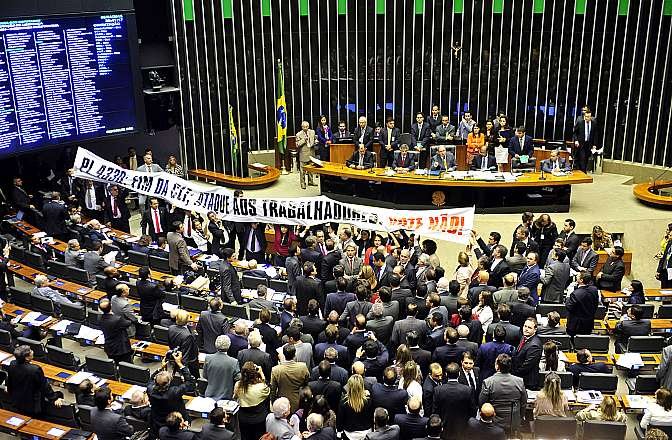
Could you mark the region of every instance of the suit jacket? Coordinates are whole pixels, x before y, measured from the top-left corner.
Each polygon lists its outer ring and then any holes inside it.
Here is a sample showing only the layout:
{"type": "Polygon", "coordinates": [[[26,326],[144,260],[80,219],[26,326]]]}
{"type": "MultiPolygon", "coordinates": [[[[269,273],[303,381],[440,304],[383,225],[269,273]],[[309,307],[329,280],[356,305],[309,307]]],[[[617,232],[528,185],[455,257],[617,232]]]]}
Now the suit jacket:
{"type": "Polygon", "coordinates": [[[513,324],[509,321],[501,321],[501,319],[498,323],[494,323],[488,326],[485,336],[485,342],[492,342],[494,339],[494,330],[497,325],[502,325],[506,333],[505,337],[504,342],[512,346],[516,347],[519,343],[522,336],[521,328],[513,324]]]}
{"type": "Polygon", "coordinates": [[[333,137],[332,129],[328,125],[322,126],[323,125],[318,125],[315,131],[316,133],[318,144],[325,145],[327,141],[331,141],[333,137]]]}
{"type": "MultiPolygon", "coordinates": [[[[301,265],[297,257],[291,256],[285,260],[285,266],[287,271],[288,287],[288,292],[294,295],[294,286],[296,278],[301,275],[302,271],[301,265]]],[[[303,256],[303,249],[302,251],[301,251],[303,256]]]]}
{"type": "Polygon", "coordinates": [[[423,417],[418,414],[398,414],[394,416],[394,424],[400,427],[400,434],[399,439],[408,439],[425,436],[426,434],[426,425],[429,417],[423,417]]]}
{"type": "Polygon", "coordinates": [[[515,355],[513,359],[513,372],[515,375],[523,378],[526,388],[534,390],[538,389],[539,385],[539,364],[542,354],[542,341],[538,336],[534,335],[527,340],[523,346],[515,355]]]}
{"type": "Polygon", "coordinates": [[[309,372],[305,363],[293,361],[284,361],[272,368],[270,389],[271,387],[271,400],[273,401],[279,397],[286,397],[290,401],[291,411],[293,413],[298,409],[299,401],[299,390],[302,386],[307,385],[309,378],[309,372]]]}
{"type": "Polygon", "coordinates": [[[229,430],[224,427],[219,426],[208,423],[203,426],[201,432],[198,436],[198,440],[235,440],[237,437],[235,433],[229,430]]]}
{"type": "MultiPolygon", "coordinates": [[[[531,252],[539,253],[539,247],[538,243],[533,240],[532,238],[528,238],[525,251],[524,250],[523,255],[527,256],[526,255],[531,252]]],[[[519,240],[513,240],[509,255],[513,257],[515,247],[519,240]]]]}
{"type": "Polygon", "coordinates": [[[566,298],[565,305],[568,311],[567,326],[567,333],[571,335],[582,334],[591,334],[594,324],[594,318],[599,302],[597,287],[590,285],[588,286],[579,286],[566,298]]]}
{"type": "Polygon", "coordinates": [[[131,215],[127,205],[125,201],[125,193],[120,193],[115,200],[120,217],[115,219],[112,205],[111,196],[106,197],[103,202],[104,202],[104,218],[105,222],[124,221],[128,221],[131,215]]]}
{"type": "Polygon", "coordinates": [[[355,276],[359,275],[362,265],[363,264],[361,258],[357,257],[358,256],[353,257],[352,266],[349,260],[345,255],[339,262],[344,268],[344,272],[346,276],[355,276]]]}
{"type": "Polygon", "coordinates": [[[299,161],[304,163],[309,161],[310,156],[315,156],[315,147],[317,139],[315,131],[312,129],[308,129],[307,132],[301,129],[296,135],[296,146],[299,151],[299,161]]]}
{"type": "MultiPolygon", "coordinates": [[[[395,127],[391,131],[391,136],[388,140],[388,129],[386,126],[381,128],[379,138],[379,142],[381,146],[381,156],[382,158],[384,153],[386,158],[388,153],[388,152],[385,148],[388,144],[392,147],[393,151],[398,149],[399,143],[400,129],[395,127]]],[[[389,155],[393,154],[389,151],[389,155]]]]}
{"type": "Polygon", "coordinates": [[[100,440],[123,440],[131,435],[134,430],[127,422],[124,416],[109,409],[102,410],[102,411],[95,407],[93,407],[90,414],[91,423],[94,428],[95,433],[100,440]]]}
{"type": "Polygon", "coordinates": [[[460,365],[462,358],[464,352],[469,351],[463,346],[455,344],[446,343],[440,346],[435,349],[432,355],[432,361],[437,362],[441,365],[444,366],[450,363],[454,362],[460,365]]]}
{"type": "Polygon", "coordinates": [[[411,137],[411,145],[408,146],[412,148],[418,144],[420,144],[424,147],[427,147],[428,143],[431,138],[432,127],[425,121],[420,129],[419,128],[417,123],[413,123],[411,127],[410,133],[411,137]]]}
{"type": "Polygon", "coordinates": [[[149,279],[145,280],[141,279],[137,281],[136,286],[138,290],[138,295],[140,299],[140,314],[143,321],[149,322],[153,320],[157,320],[161,318],[163,314],[162,305],[162,301],[165,295],[157,283],[149,279]]]}
{"type": "Polygon", "coordinates": [[[624,344],[626,344],[630,336],[648,336],[651,331],[651,322],[646,319],[642,319],[638,320],[626,320],[618,322],[614,332],[617,342],[624,344]]]}
{"type": "Polygon", "coordinates": [[[128,337],[135,337],[135,328],[134,324],[138,322],[138,318],[134,313],[128,299],[116,295],[111,298],[111,307],[113,315],[123,316],[124,318],[132,323],[126,330],[128,337]]]}
{"type": "Polygon", "coordinates": [[[397,388],[396,386],[391,387],[381,383],[377,383],[372,386],[371,394],[372,404],[373,408],[380,407],[387,409],[389,414],[400,414],[405,412],[405,408],[408,398],[408,394],[406,390],[397,388]]]}
{"type": "Polygon", "coordinates": [[[594,273],[598,260],[598,256],[596,252],[591,248],[584,250],[579,248],[576,253],[570,264],[572,269],[578,272],[580,271],[579,267],[583,267],[587,269],[590,274],[594,273]]]}
{"type": "Polygon", "coordinates": [[[570,280],[570,264],[554,260],[545,270],[544,276],[541,280],[542,286],[542,297],[544,302],[561,303],[564,296],[564,292],[570,280]]]}
{"type": "Polygon", "coordinates": [[[506,261],[507,260],[502,259],[494,268],[494,269],[489,271],[490,273],[490,277],[488,283],[490,285],[499,288],[503,288],[503,277],[510,272],[510,269],[506,261]]]}
{"type": "Polygon", "coordinates": [[[578,141],[582,147],[591,147],[600,143],[597,124],[596,124],[595,120],[591,120],[590,125],[590,132],[589,130],[588,140],[586,140],[586,125],[585,121],[581,121],[574,126],[573,135],[574,133],[574,141],[578,141]]]}
{"type": "Polygon", "coordinates": [[[66,199],[73,195],[76,196],[79,194],[81,181],[78,178],[65,175],[60,180],[60,191],[62,199],[66,199]]]}
{"type": "Polygon", "coordinates": [[[395,350],[401,344],[406,344],[406,334],[411,331],[416,330],[422,341],[428,332],[429,329],[425,321],[417,318],[408,316],[408,317],[395,322],[393,327],[391,339],[391,345],[395,350]]]}
{"type": "Polygon", "coordinates": [[[326,282],[334,279],[333,272],[333,268],[338,265],[341,257],[340,253],[335,250],[328,253],[322,257],[321,262],[319,269],[320,280],[326,282]]]}
{"type": "Polygon", "coordinates": [[[166,240],[169,247],[169,265],[172,270],[182,273],[184,268],[190,266],[192,262],[186,242],[181,234],[177,232],[169,232],[167,235],[166,240]]]}
{"type": "Polygon", "coordinates": [[[240,368],[248,361],[252,362],[261,368],[264,373],[264,377],[270,377],[271,371],[273,364],[270,354],[257,348],[245,348],[247,349],[240,350],[237,355],[237,358],[240,368]]]}
{"type": "Polygon", "coordinates": [[[302,316],[307,314],[307,306],[310,299],[316,299],[321,305],[324,304],[324,300],[322,288],[322,285],[318,279],[311,277],[306,277],[302,275],[296,279],[294,287],[295,295],[297,299],[297,313],[302,316]]]}
{"type": "Polygon", "coordinates": [[[72,251],[68,249],[64,253],[64,260],[66,265],[72,266],[76,267],[81,268],[83,264],[84,254],[85,256],[86,251],[72,251]]]}
{"type": "Polygon", "coordinates": [[[473,417],[469,419],[466,434],[467,438],[487,440],[506,440],[506,435],[504,429],[494,423],[487,423],[473,417]]]}
{"type": "Polygon", "coordinates": [[[448,171],[456,167],[455,159],[454,155],[450,152],[446,152],[445,159],[445,167],[444,164],[444,160],[438,153],[432,158],[431,163],[431,171],[448,171]]]}
{"type": "Polygon", "coordinates": [[[501,354],[507,354],[512,356],[514,352],[514,346],[511,345],[505,342],[499,343],[501,342],[492,341],[481,345],[479,349],[478,363],[481,382],[495,374],[495,364],[497,356],[501,354]]]}
{"type": "MultiPolygon", "coordinates": [[[[148,208],[144,212],[141,218],[141,229],[143,234],[147,234],[151,236],[153,241],[156,241],[158,237],[158,234],[155,228],[153,215],[154,213],[152,209],[148,208]]],[[[168,215],[166,209],[162,207],[158,207],[159,222],[162,230],[162,234],[166,234],[169,229],[168,222],[168,215]]]]}
{"type": "Polygon", "coordinates": [[[318,316],[301,316],[299,318],[303,325],[302,330],[303,334],[310,334],[315,342],[318,338],[318,335],[325,330],[327,324],[325,320],[322,319],[318,316]]]}
{"type": "Polygon", "coordinates": [[[40,415],[48,401],[54,401],[58,396],[52,389],[45,378],[44,373],[41,367],[30,363],[20,364],[15,360],[12,360],[7,368],[7,392],[9,393],[12,403],[18,412],[27,415],[40,415]]]}
{"type": "Polygon", "coordinates": [[[178,349],[182,352],[183,358],[183,363],[186,365],[198,362],[198,353],[199,351],[197,342],[195,336],[187,327],[175,324],[170,327],[168,333],[168,344],[171,349],[178,349]]]}
{"type": "Polygon", "coordinates": [[[494,420],[497,425],[501,427],[512,427],[516,430],[520,425],[520,423],[524,416],[527,400],[527,393],[523,379],[519,377],[509,374],[495,373],[494,375],[484,380],[478,402],[479,406],[486,402],[490,403],[494,406],[496,414],[494,420]]]}
{"type": "MultiPolygon", "coordinates": [[[[364,169],[367,169],[375,167],[375,161],[372,153],[367,150],[364,154],[362,158],[362,165],[364,169]]],[[[360,153],[357,151],[355,151],[350,158],[346,163],[348,166],[353,165],[358,166],[360,162],[360,153]]]]}
{"type": "Polygon", "coordinates": [[[241,287],[241,283],[235,268],[231,264],[231,263],[225,260],[219,260],[218,265],[222,286],[221,284],[221,296],[223,300],[230,303],[234,301],[240,303],[242,302],[241,287]]]}
{"type": "Polygon", "coordinates": [[[267,245],[265,234],[265,223],[259,223],[255,229],[249,224],[246,225],[244,233],[245,246],[247,246],[248,241],[250,237],[250,234],[254,234],[256,240],[259,247],[259,252],[264,253],[267,245]]]}
{"type": "MultiPolygon", "coordinates": [[[[363,142],[368,152],[373,151],[374,129],[367,125],[364,130],[363,142]]],[[[353,140],[355,150],[357,149],[360,143],[360,138],[362,134],[362,128],[358,125],[352,133],[352,142],[353,140]]]]}
{"type": "Polygon", "coordinates": [[[387,346],[389,344],[395,319],[391,316],[384,316],[377,318],[371,318],[367,319],[366,328],[368,330],[373,331],[377,339],[383,344],[387,346]]]}
{"type": "Polygon", "coordinates": [[[95,275],[102,273],[107,266],[107,264],[99,253],[94,251],[90,251],[84,254],[83,263],[83,267],[87,272],[89,276],[89,281],[94,282],[95,280],[95,275]]]}
{"type": "Polygon", "coordinates": [[[333,142],[335,143],[352,142],[352,135],[347,129],[342,133],[338,129],[334,131],[333,136],[333,142]]]}
{"type": "Polygon", "coordinates": [[[523,324],[527,318],[536,316],[536,308],[528,303],[518,300],[509,304],[512,312],[511,321],[512,324],[522,329],[523,324]]]}
{"type": "Polygon", "coordinates": [[[226,223],[222,223],[221,227],[215,222],[208,222],[208,231],[212,237],[211,244],[211,250],[212,254],[219,255],[221,249],[226,246],[229,241],[231,237],[231,231],[227,227],[226,223]]]}
{"type": "Polygon", "coordinates": [[[401,439],[400,434],[400,427],[396,425],[388,425],[388,426],[377,428],[372,431],[367,433],[364,439],[367,440],[396,440],[401,439]]]}
{"type": "Polygon", "coordinates": [[[338,381],[329,379],[317,379],[309,382],[308,385],[313,392],[313,396],[322,395],[327,399],[330,407],[338,408],[339,402],[341,397],[342,387],[338,381]]]}
{"type": "Polygon", "coordinates": [[[525,135],[521,140],[516,135],[509,139],[508,147],[510,156],[519,155],[525,155],[532,156],[534,152],[534,149],[531,136],[525,135]]]}
{"type": "Polygon", "coordinates": [[[432,413],[440,415],[443,423],[444,429],[449,429],[454,438],[461,438],[467,425],[467,420],[476,413],[476,405],[473,397],[471,388],[458,382],[457,380],[449,380],[447,383],[439,386],[434,389],[434,393],[432,413]]]}
{"type": "Polygon", "coordinates": [[[104,348],[107,355],[111,357],[124,355],[132,351],[126,329],[132,326],[132,322],[124,317],[109,313],[101,315],[99,324],[105,338],[105,343],[104,348]]]}
{"type": "Polygon", "coordinates": [[[10,199],[16,208],[21,210],[25,212],[28,210],[31,203],[30,197],[27,193],[24,188],[13,185],[10,191],[10,199]]]}
{"type": "Polygon", "coordinates": [[[219,351],[215,353],[206,355],[203,370],[203,378],[209,381],[204,396],[212,398],[216,401],[222,399],[232,399],[234,384],[240,377],[240,369],[239,364],[236,358],[228,355],[227,353],[219,351]]]}
{"type": "Polygon", "coordinates": [[[395,156],[393,167],[396,168],[406,168],[410,171],[415,170],[415,157],[418,155],[407,154],[403,159],[401,152],[395,156]]]}
{"type": "Polygon", "coordinates": [[[563,238],[565,240],[564,247],[567,251],[567,255],[570,260],[574,258],[581,240],[577,234],[573,232],[568,235],[564,232],[560,232],[558,236],[559,238],[563,238]]]}
{"type": "Polygon", "coordinates": [[[214,312],[210,310],[206,310],[201,312],[196,328],[200,342],[202,340],[203,351],[206,353],[214,353],[217,351],[215,347],[215,341],[218,336],[228,333],[229,328],[229,323],[226,317],[219,311],[214,312]]]}
{"type": "Polygon", "coordinates": [[[476,402],[480,393],[481,384],[480,371],[479,367],[474,367],[472,371],[474,376],[474,382],[475,388],[471,388],[471,387],[464,371],[461,367],[459,373],[458,382],[464,385],[470,386],[475,403],[476,402]]]}
{"type": "Polygon", "coordinates": [[[555,168],[557,162],[557,166],[560,171],[568,171],[570,168],[567,163],[565,159],[561,157],[558,157],[557,161],[554,162],[549,159],[542,161],[542,165],[541,167],[544,172],[552,172],[555,168]]]}
{"type": "Polygon", "coordinates": [[[456,127],[450,124],[444,127],[442,124],[438,124],[435,129],[436,135],[436,139],[442,141],[447,141],[449,135],[455,138],[456,132],[456,127]]]}
{"type": "Polygon", "coordinates": [[[354,293],[350,293],[341,291],[338,291],[333,293],[329,293],[326,297],[324,312],[324,316],[328,316],[331,311],[334,310],[338,312],[339,316],[342,314],[346,307],[346,304],[352,301],[356,301],[356,296],[354,293]]]}
{"type": "Polygon", "coordinates": [[[537,290],[540,279],[540,270],[537,264],[530,266],[526,266],[521,272],[518,278],[517,283],[517,287],[526,287],[530,289],[530,293],[532,298],[534,298],[535,302],[538,302],[538,295],[537,290]]]}
{"type": "Polygon", "coordinates": [[[176,431],[172,431],[166,426],[162,426],[159,431],[159,440],[196,440],[200,438],[197,433],[188,429],[180,429],[176,431]]]}
{"type": "Polygon", "coordinates": [[[487,170],[497,170],[497,165],[495,157],[491,155],[484,156],[476,155],[472,160],[470,167],[471,170],[482,170],[482,162],[486,157],[487,163],[487,170]]]}
{"type": "Polygon", "coordinates": [[[597,280],[597,287],[603,290],[617,292],[621,290],[621,284],[625,271],[625,265],[621,258],[615,259],[610,257],[603,266],[601,270],[602,274],[599,280],[597,280]]]}
{"type": "Polygon", "coordinates": [[[525,256],[519,254],[515,254],[512,256],[506,257],[506,261],[510,269],[518,274],[520,274],[527,264],[527,261],[525,256]]]}
{"type": "Polygon", "coordinates": [[[44,222],[44,228],[46,233],[50,236],[67,234],[68,230],[65,223],[68,218],[67,207],[62,203],[51,201],[43,206],[42,211],[44,222]]]}

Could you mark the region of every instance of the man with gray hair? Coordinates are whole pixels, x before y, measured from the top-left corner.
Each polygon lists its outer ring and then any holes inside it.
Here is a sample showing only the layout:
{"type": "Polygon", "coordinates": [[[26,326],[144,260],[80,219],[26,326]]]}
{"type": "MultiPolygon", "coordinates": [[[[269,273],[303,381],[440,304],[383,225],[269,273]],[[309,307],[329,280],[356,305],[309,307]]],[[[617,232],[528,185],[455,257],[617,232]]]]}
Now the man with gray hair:
{"type": "Polygon", "coordinates": [[[265,424],[267,433],[273,434],[277,440],[297,440],[301,439],[301,435],[299,431],[299,425],[295,426],[291,425],[288,419],[291,413],[290,404],[289,400],[285,397],[280,397],[273,402],[272,407],[272,413],[267,415],[265,424]]]}
{"type": "Polygon", "coordinates": [[[60,304],[77,305],[78,303],[72,301],[56,290],[49,287],[49,279],[44,275],[40,274],[35,276],[34,282],[35,286],[31,293],[42,298],[50,299],[53,302],[55,314],[60,314],[60,304]]]}
{"type": "Polygon", "coordinates": [[[270,354],[260,349],[262,341],[262,337],[258,329],[254,329],[248,336],[248,340],[250,348],[244,349],[239,351],[237,357],[239,365],[241,369],[245,362],[250,361],[261,367],[265,378],[270,378],[271,369],[273,365],[270,354]]]}
{"type": "Polygon", "coordinates": [[[459,347],[461,347],[470,352],[475,360],[478,353],[478,344],[469,340],[470,330],[467,325],[461,324],[457,328],[459,338],[456,344],[459,347]]]}
{"type": "Polygon", "coordinates": [[[382,302],[378,301],[372,305],[370,316],[366,323],[366,329],[373,332],[376,337],[382,344],[387,345],[389,344],[394,323],[394,316],[384,316],[384,307],[382,302]]]}
{"type": "MultiPolygon", "coordinates": [[[[310,156],[315,157],[315,149],[317,138],[314,130],[310,129],[310,123],[304,120],[301,124],[301,130],[296,135],[296,146],[299,151],[299,164],[301,188],[306,189],[306,173],[304,170],[304,166],[310,164],[310,156]]],[[[312,174],[308,173],[308,185],[315,186],[312,174]]]]}
{"type": "Polygon", "coordinates": [[[310,435],[309,438],[313,440],[328,440],[335,439],[336,435],[333,428],[329,427],[324,427],[324,419],[322,415],[317,413],[311,413],[307,419],[307,428],[310,435]]]}
{"type": "Polygon", "coordinates": [[[276,304],[272,302],[272,298],[275,292],[271,290],[264,284],[259,284],[257,288],[257,298],[252,299],[248,304],[249,308],[254,309],[263,309],[265,308],[273,312],[277,312],[276,304]]]}
{"type": "Polygon", "coordinates": [[[215,400],[228,399],[232,398],[234,383],[240,379],[240,370],[238,361],[227,354],[231,344],[230,338],[226,335],[219,335],[215,342],[216,353],[212,354],[206,355],[203,371],[203,376],[208,382],[204,397],[209,397],[215,400]]]}
{"type": "Polygon", "coordinates": [[[120,282],[116,287],[116,295],[113,296],[111,300],[111,309],[113,314],[116,315],[122,316],[134,324],[126,329],[129,337],[134,337],[136,332],[135,325],[139,320],[137,316],[133,312],[132,308],[128,300],[130,289],[128,285],[120,282]]]}
{"type": "Polygon", "coordinates": [[[80,242],[76,239],[70,239],[68,242],[68,247],[64,253],[64,260],[66,265],[81,268],[83,264],[84,253],[81,249],[80,242]]]}

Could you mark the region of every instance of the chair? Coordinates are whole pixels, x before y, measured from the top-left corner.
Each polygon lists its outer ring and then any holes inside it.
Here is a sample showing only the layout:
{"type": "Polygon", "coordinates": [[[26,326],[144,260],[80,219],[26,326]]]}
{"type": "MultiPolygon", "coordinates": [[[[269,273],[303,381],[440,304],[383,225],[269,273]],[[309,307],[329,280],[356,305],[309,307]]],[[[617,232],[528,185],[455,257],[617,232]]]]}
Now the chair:
{"type": "Polygon", "coordinates": [[[541,439],[575,439],[577,425],[574,417],[563,417],[539,416],[535,418],[534,429],[534,437],[541,439]]]}
{"type": "Polygon", "coordinates": [[[268,278],[257,277],[249,275],[242,275],[242,288],[248,289],[252,289],[257,290],[258,285],[262,284],[268,286],[268,278]]]}
{"type": "Polygon", "coordinates": [[[36,269],[45,270],[45,266],[43,257],[36,253],[28,251],[24,251],[24,258],[25,264],[31,267],[36,269]]]}
{"type": "Polygon", "coordinates": [[[96,274],[94,278],[95,278],[95,282],[97,286],[99,285],[103,285],[101,284],[104,283],[107,277],[103,274],[96,274]]]}
{"type": "Polygon", "coordinates": [[[95,310],[89,309],[87,314],[86,325],[95,329],[99,329],[100,328],[99,323],[103,313],[97,310],[95,310]]]}
{"type": "Polygon", "coordinates": [[[571,336],[564,334],[553,335],[551,334],[547,335],[543,334],[542,335],[538,335],[542,342],[542,343],[546,343],[547,341],[551,341],[555,342],[558,346],[559,350],[570,350],[572,346],[571,345],[571,336]]]}
{"type": "Polygon", "coordinates": [[[136,322],[135,325],[136,335],[135,333],[135,338],[139,340],[151,341],[152,335],[151,324],[148,322],[136,322]]]}
{"type": "Polygon", "coordinates": [[[45,350],[44,345],[39,341],[23,337],[17,337],[17,345],[25,345],[29,346],[32,350],[34,359],[41,362],[47,362],[47,354],[45,350]]]}
{"type": "Polygon", "coordinates": [[[117,380],[117,374],[115,364],[112,359],[104,359],[87,355],[85,356],[86,366],[87,371],[105,379],[117,380]]]}
{"type": "Polygon", "coordinates": [[[664,338],[661,336],[632,336],[628,338],[627,348],[626,352],[647,353],[657,353],[661,352],[664,345],[664,338]]]}
{"type": "Polygon", "coordinates": [[[241,305],[223,304],[222,311],[223,314],[229,317],[235,317],[248,320],[249,318],[247,310],[247,306],[241,305]]]}
{"type": "Polygon", "coordinates": [[[197,389],[198,393],[200,396],[204,396],[208,385],[208,380],[203,378],[199,378],[197,381],[197,389]]]}
{"type": "Polygon", "coordinates": [[[624,439],[626,434],[626,424],[621,422],[600,421],[596,420],[590,420],[583,423],[583,439],[609,439],[611,440],[624,439]]]}
{"type": "Polygon", "coordinates": [[[68,273],[66,277],[69,280],[73,282],[88,286],[90,282],[89,275],[86,270],[75,267],[70,266],[68,269],[68,273]]]}
{"type": "Polygon", "coordinates": [[[46,420],[59,424],[75,428],[79,428],[76,412],[76,408],[74,404],[66,404],[59,407],[54,406],[56,405],[45,405],[42,415],[46,420]]]}
{"type": "MultiPolygon", "coordinates": [[[[642,319],[652,319],[654,314],[654,308],[655,308],[654,304],[640,304],[637,306],[641,307],[643,313],[642,315],[642,319]]],[[[627,311],[632,305],[625,305],[623,308],[623,313],[626,313],[627,311]]]]}
{"type": "Polygon", "coordinates": [[[651,375],[639,375],[634,378],[630,378],[626,379],[626,384],[628,388],[629,394],[654,394],[659,387],[657,378],[655,374],[651,375]]]}
{"type": "Polygon", "coordinates": [[[130,250],[127,253],[129,259],[129,263],[134,265],[141,266],[149,266],[149,255],[141,252],[130,250]]]}
{"type": "Polygon", "coordinates": [[[401,133],[399,137],[399,144],[406,144],[410,146],[412,139],[410,133],[401,133]]]}
{"type": "Polygon", "coordinates": [[[203,298],[198,296],[188,295],[182,295],[182,308],[188,311],[200,313],[202,311],[207,310],[208,306],[208,302],[207,298],[203,298]]]}
{"type": "Polygon", "coordinates": [[[69,266],[62,262],[58,261],[49,261],[48,266],[48,272],[55,276],[63,278],[67,278],[69,266]]]}
{"type": "Polygon", "coordinates": [[[287,292],[288,290],[288,284],[287,280],[277,280],[271,279],[269,283],[269,287],[275,291],[278,292],[287,292]]]}
{"type": "Polygon", "coordinates": [[[258,319],[259,319],[259,315],[261,311],[261,309],[251,308],[249,308],[249,314],[250,320],[255,321],[258,319]]]}
{"type": "Polygon", "coordinates": [[[93,428],[91,420],[91,412],[94,407],[86,405],[77,405],[77,410],[79,422],[83,430],[89,431],[93,431],[93,428]]]}
{"type": "Polygon", "coordinates": [[[164,292],[164,298],[163,302],[175,305],[180,305],[180,300],[179,295],[178,293],[170,292],[164,292]]]}
{"type": "Polygon", "coordinates": [[[597,309],[595,313],[594,318],[598,320],[602,320],[606,317],[607,309],[604,305],[600,304],[597,309]]]}
{"type": "Polygon", "coordinates": [[[574,349],[578,351],[579,350],[584,348],[588,349],[592,352],[601,353],[607,353],[609,350],[609,346],[610,340],[609,336],[603,335],[576,335],[574,339],[574,349]]]}
{"type": "Polygon", "coordinates": [[[578,388],[581,390],[597,390],[606,393],[615,393],[617,388],[618,380],[618,376],[612,374],[600,373],[581,373],[579,377],[579,383],[578,388]]]}
{"type": "Polygon", "coordinates": [[[149,255],[149,265],[151,269],[162,272],[167,273],[172,273],[169,265],[169,261],[167,258],[163,258],[153,255],[149,255]]]}
{"type": "Polygon", "coordinates": [[[31,302],[31,309],[50,316],[54,315],[54,306],[52,301],[48,298],[37,295],[30,294],[31,302]]]}
{"type": "Polygon", "coordinates": [[[534,172],[536,169],[536,158],[531,156],[530,156],[527,163],[520,163],[520,160],[515,157],[511,159],[511,165],[512,171],[514,170],[520,172],[534,172]]]}
{"type": "Polygon", "coordinates": [[[61,314],[61,318],[82,324],[85,322],[87,317],[86,308],[84,305],[64,303],[60,305],[61,314]]]}
{"type": "Polygon", "coordinates": [[[27,308],[31,308],[31,293],[19,289],[15,287],[9,287],[8,290],[10,297],[12,303],[18,306],[27,308]]]}
{"type": "Polygon", "coordinates": [[[50,364],[63,368],[70,370],[77,371],[81,368],[80,361],[74,354],[74,352],[70,351],[51,345],[46,345],[47,355],[47,359],[50,364]]]}
{"type": "Polygon", "coordinates": [[[168,340],[168,328],[159,325],[155,325],[153,330],[154,340],[156,342],[161,344],[168,345],[169,341],[168,340]]]}
{"type": "Polygon", "coordinates": [[[25,259],[24,258],[24,254],[25,250],[21,247],[20,247],[15,244],[10,244],[10,251],[9,258],[16,261],[23,263],[25,259]]]}
{"type": "MultiPolygon", "coordinates": [[[[555,372],[560,377],[561,383],[561,389],[572,389],[573,385],[573,374],[570,372],[555,372]]],[[[546,377],[550,372],[548,371],[539,371],[539,384],[543,384],[546,377]]]]}
{"type": "Polygon", "coordinates": [[[149,428],[149,424],[143,420],[130,416],[126,416],[125,418],[129,425],[133,427],[135,433],[143,432],[148,430],[149,428]]]}
{"type": "Polygon", "coordinates": [[[128,282],[126,283],[129,287],[129,297],[137,300],[141,299],[139,297],[138,290],[137,286],[135,282],[128,282]]]}
{"type": "Polygon", "coordinates": [[[10,353],[13,352],[14,348],[14,344],[12,342],[11,332],[4,330],[0,330],[0,349],[10,353]]]}
{"type": "Polygon", "coordinates": [[[149,382],[150,378],[150,372],[149,368],[145,367],[137,366],[131,363],[125,362],[119,362],[118,367],[118,372],[119,380],[125,382],[135,385],[145,386],[149,382]]]}
{"type": "Polygon", "coordinates": [[[665,304],[659,306],[657,314],[657,317],[661,319],[668,319],[672,318],[672,304],[665,304]]]}
{"type": "Polygon", "coordinates": [[[561,318],[567,318],[568,314],[568,311],[564,304],[548,303],[539,303],[536,309],[537,313],[544,317],[550,312],[554,311],[558,312],[561,318]]]}

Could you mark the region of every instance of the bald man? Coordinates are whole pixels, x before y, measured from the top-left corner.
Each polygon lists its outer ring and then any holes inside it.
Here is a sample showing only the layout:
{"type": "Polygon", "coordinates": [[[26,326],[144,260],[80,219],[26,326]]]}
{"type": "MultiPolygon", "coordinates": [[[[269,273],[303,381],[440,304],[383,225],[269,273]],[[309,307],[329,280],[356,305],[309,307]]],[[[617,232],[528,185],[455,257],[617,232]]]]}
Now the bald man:
{"type": "Polygon", "coordinates": [[[413,396],[408,399],[406,407],[407,413],[405,414],[396,414],[394,418],[394,423],[400,427],[400,439],[405,439],[422,438],[426,436],[426,428],[428,417],[422,417],[422,402],[420,396],[413,396]]]}
{"type": "Polygon", "coordinates": [[[368,126],[367,122],[367,118],[365,116],[361,116],[358,120],[358,125],[355,129],[353,133],[353,141],[355,150],[357,150],[361,144],[370,152],[373,151],[373,145],[374,131],[372,127],[368,126]]]}
{"type": "MultiPolygon", "coordinates": [[[[314,130],[310,129],[310,124],[306,121],[301,122],[301,130],[296,135],[296,145],[299,152],[299,163],[301,188],[306,190],[306,174],[303,168],[306,165],[310,163],[310,156],[315,157],[315,147],[317,139],[314,130]]],[[[313,179],[313,175],[308,173],[308,185],[312,186],[316,186],[313,179]]]]}
{"type": "Polygon", "coordinates": [[[488,440],[506,440],[504,429],[494,424],[493,421],[495,414],[495,408],[489,403],[485,403],[481,406],[480,413],[480,420],[474,417],[469,419],[467,428],[465,438],[470,438],[488,440]]]}

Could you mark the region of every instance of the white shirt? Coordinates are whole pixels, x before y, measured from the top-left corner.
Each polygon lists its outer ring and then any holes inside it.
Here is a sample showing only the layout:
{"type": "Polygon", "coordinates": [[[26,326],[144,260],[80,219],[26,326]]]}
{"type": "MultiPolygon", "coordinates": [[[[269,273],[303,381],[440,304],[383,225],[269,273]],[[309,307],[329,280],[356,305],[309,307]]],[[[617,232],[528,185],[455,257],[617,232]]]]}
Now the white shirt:
{"type": "Polygon", "coordinates": [[[95,187],[91,186],[91,187],[87,188],[85,196],[85,203],[87,208],[91,210],[96,209],[97,205],[96,195],[95,191],[95,187]]]}
{"type": "Polygon", "coordinates": [[[656,403],[651,403],[645,410],[644,415],[641,421],[640,425],[644,430],[650,425],[648,424],[669,426],[672,425],[672,411],[667,411],[662,407],[656,403]]]}
{"type": "Polygon", "coordinates": [[[490,271],[494,270],[495,268],[499,263],[499,262],[503,260],[504,259],[499,258],[495,258],[491,264],[490,271]]]}
{"type": "Polygon", "coordinates": [[[366,127],[362,128],[361,129],[361,133],[360,135],[359,142],[361,145],[364,141],[364,136],[366,132],[366,127]]]}

